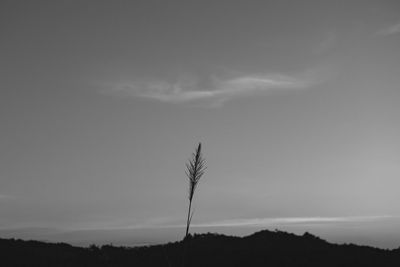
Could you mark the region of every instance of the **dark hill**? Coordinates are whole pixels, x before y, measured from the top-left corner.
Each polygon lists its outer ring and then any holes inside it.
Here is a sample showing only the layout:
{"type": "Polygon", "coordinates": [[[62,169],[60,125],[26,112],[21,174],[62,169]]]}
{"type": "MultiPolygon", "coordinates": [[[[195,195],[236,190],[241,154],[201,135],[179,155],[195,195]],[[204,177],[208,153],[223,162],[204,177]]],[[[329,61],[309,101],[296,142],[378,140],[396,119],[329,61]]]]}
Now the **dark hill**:
{"type": "Polygon", "coordinates": [[[338,245],[329,243],[317,237],[307,233],[301,236],[279,231],[260,231],[244,238],[213,234],[207,234],[195,235],[183,241],[161,245],[131,248],[106,245],[101,247],[93,246],[86,248],[81,248],[62,243],[54,244],[35,241],[26,241],[11,239],[0,239],[0,266],[7,266],[111,266],[182,266],[182,259],[186,266],[318,266],[396,266],[400,266],[400,249],[386,250],[364,246],[350,245],[338,245]],[[181,257],[186,250],[185,258],[181,257]]]}

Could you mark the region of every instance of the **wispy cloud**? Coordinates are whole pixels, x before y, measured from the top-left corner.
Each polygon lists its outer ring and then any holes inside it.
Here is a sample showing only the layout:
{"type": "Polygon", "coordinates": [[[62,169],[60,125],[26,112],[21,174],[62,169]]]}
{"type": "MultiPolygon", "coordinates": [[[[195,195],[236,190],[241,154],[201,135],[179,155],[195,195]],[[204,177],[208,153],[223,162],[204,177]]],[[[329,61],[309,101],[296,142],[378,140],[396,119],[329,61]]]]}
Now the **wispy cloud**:
{"type": "MultiPolygon", "coordinates": [[[[376,216],[354,216],[332,217],[289,217],[267,218],[257,218],[235,219],[224,220],[209,222],[197,223],[190,225],[193,227],[203,228],[214,227],[274,227],[302,225],[321,225],[332,224],[355,223],[360,223],[373,222],[394,219],[400,219],[398,216],[382,215],[378,215],[376,216]]],[[[142,229],[181,228],[185,226],[184,224],[178,223],[171,220],[165,221],[160,221],[154,220],[139,224],[134,224],[116,227],[117,228],[142,229]]]]}
{"type": "Polygon", "coordinates": [[[201,86],[196,79],[180,79],[173,83],[165,81],[154,80],[150,81],[142,81],[120,82],[109,85],[103,92],[109,94],[121,95],[151,99],[163,102],[176,103],[190,102],[204,100],[211,100],[215,103],[221,103],[233,97],[247,95],[265,91],[274,90],[291,89],[291,90],[304,88],[308,87],[311,83],[310,79],[305,79],[279,74],[259,74],[257,75],[242,75],[224,79],[213,77],[206,82],[206,86],[201,86]]]}
{"type": "MultiPolygon", "coordinates": [[[[256,218],[234,219],[197,223],[190,225],[195,228],[238,227],[276,227],[299,226],[307,226],[311,225],[315,226],[347,224],[358,224],[398,220],[400,220],[400,216],[380,215],[374,216],[355,216],[333,217],[289,217],[267,218],[256,218]]],[[[164,217],[160,218],[154,218],[140,222],[97,222],[92,222],[72,228],[54,229],[56,228],[35,227],[24,225],[11,228],[0,228],[0,232],[5,231],[21,232],[23,231],[35,233],[39,231],[44,232],[59,231],[57,232],[104,230],[115,230],[166,229],[177,229],[187,226],[175,218],[164,217]]]]}
{"type": "Polygon", "coordinates": [[[378,36],[379,35],[388,36],[393,35],[400,34],[400,22],[391,25],[381,29],[377,31],[378,36]]]}
{"type": "Polygon", "coordinates": [[[263,226],[277,226],[292,225],[315,224],[342,223],[368,222],[394,218],[393,216],[382,215],[384,216],[364,216],[342,217],[294,217],[272,218],[262,218],[240,219],[235,219],[208,223],[194,224],[193,223],[193,227],[230,227],[263,226]]]}

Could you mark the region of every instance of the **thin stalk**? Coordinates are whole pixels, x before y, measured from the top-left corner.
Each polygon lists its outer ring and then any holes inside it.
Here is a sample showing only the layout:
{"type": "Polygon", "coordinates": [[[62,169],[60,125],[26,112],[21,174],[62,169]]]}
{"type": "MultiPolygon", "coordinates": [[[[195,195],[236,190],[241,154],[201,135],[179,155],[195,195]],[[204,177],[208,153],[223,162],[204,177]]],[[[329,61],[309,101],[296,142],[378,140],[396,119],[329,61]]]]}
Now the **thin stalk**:
{"type": "Polygon", "coordinates": [[[191,208],[192,200],[190,200],[189,203],[187,218],[187,224],[186,228],[185,239],[186,239],[189,233],[189,229],[191,218],[190,214],[191,212],[191,208]]]}

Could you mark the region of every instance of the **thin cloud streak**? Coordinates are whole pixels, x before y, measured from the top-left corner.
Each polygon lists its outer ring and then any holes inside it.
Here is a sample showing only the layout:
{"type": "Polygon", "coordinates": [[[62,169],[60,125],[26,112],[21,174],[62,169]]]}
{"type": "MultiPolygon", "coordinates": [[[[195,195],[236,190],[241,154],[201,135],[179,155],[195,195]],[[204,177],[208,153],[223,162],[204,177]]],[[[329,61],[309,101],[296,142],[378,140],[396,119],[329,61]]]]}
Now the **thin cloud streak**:
{"type": "Polygon", "coordinates": [[[241,76],[229,79],[214,78],[209,83],[209,89],[204,89],[199,86],[196,81],[187,80],[187,79],[174,83],[170,83],[163,81],[133,82],[127,82],[114,84],[110,90],[103,91],[104,93],[111,94],[152,99],[163,102],[172,103],[180,103],[201,100],[212,100],[221,103],[233,97],[252,94],[258,92],[273,90],[292,89],[299,89],[308,87],[312,82],[284,75],[249,75],[247,76],[241,76]]]}
{"type": "Polygon", "coordinates": [[[317,224],[325,224],[329,223],[333,224],[340,223],[352,223],[358,222],[360,223],[365,222],[378,221],[392,218],[396,218],[392,216],[382,215],[384,216],[365,216],[343,217],[301,217],[267,218],[238,219],[228,220],[216,222],[208,223],[194,224],[193,227],[235,227],[258,226],[267,226],[290,225],[317,224]]]}
{"type": "Polygon", "coordinates": [[[377,33],[379,35],[387,36],[399,34],[400,32],[400,22],[396,23],[398,24],[394,24],[379,30],[377,33]]]}
{"type": "MultiPolygon", "coordinates": [[[[305,225],[310,224],[318,225],[329,224],[356,223],[374,222],[393,219],[400,219],[398,216],[382,215],[376,216],[355,216],[333,217],[292,217],[270,218],[260,218],[238,219],[225,220],[193,224],[192,227],[198,228],[221,227],[260,227],[305,225]]],[[[113,227],[113,229],[120,229],[124,228],[131,229],[152,229],[175,228],[181,228],[185,226],[184,224],[176,223],[169,224],[161,222],[157,223],[154,221],[152,222],[138,224],[122,227],[113,227]]]]}
{"type": "MultiPolygon", "coordinates": [[[[357,223],[380,222],[390,220],[399,220],[400,216],[380,215],[378,216],[358,216],[336,217],[292,217],[270,218],[260,218],[238,219],[225,220],[193,224],[192,227],[197,228],[230,227],[271,227],[313,225],[319,225],[353,223],[357,223]]],[[[168,223],[168,221],[172,221],[174,219],[161,219],[157,218],[147,222],[120,225],[106,225],[92,224],[85,226],[87,227],[65,228],[61,229],[41,227],[30,227],[24,226],[9,228],[0,228],[0,232],[30,232],[34,233],[43,232],[61,232],[90,231],[132,230],[155,229],[174,229],[183,228],[187,225],[179,223],[168,223]]]]}

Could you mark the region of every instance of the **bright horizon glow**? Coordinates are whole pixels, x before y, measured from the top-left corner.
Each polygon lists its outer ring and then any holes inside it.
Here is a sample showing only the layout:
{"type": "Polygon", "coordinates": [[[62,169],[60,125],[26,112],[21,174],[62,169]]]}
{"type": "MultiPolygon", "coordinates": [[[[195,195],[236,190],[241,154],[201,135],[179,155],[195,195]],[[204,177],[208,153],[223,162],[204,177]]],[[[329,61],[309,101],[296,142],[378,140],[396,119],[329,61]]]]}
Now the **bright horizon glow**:
{"type": "MultiPolygon", "coordinates": [[[[400,217],[386,216],[351,216],[347,217],[299,217],[240,219],[235,219],[216,222],[192,224],[191,234],[213,232],[236,236],[245,236],[261,230],[268,230],[273,231],[277,230],[291,232],[300,235],[306,232],[310,232],[332,243],[355,243],[361,245],[367,245],[389,249],[393,249],[398,247],[395,241],[398,236],[394,234],[389,242],[382,236],[375,236],[376,240],[368,238],[368,232],[372,227],[377,229],[382,228],[389,230],[393,230],[394,225],[398,225],[400,221],[400,217]],[[342,231],[338,237],[334,229],[340,229],[342,231]],[[354,232],[354,228],[358,228],[358,232],[354,232]]],[[[87,246],[91,244],[95,244],[100,245],[112,243],[118,246],[138,246],[177,241],[182,239],[185,227],[185,224],[177,225],[156,225],[139,225],[128,227],[115,227],[68,229],[46,228],[41,227],[0,229],[0,233],[3,238],[21,238],[27,240],[33,239],[51,242],[67,242],[79,246],[87,246]],[[149,238],[145,236],[152,232],[157,232],[158,238],[149,238]]]]}

